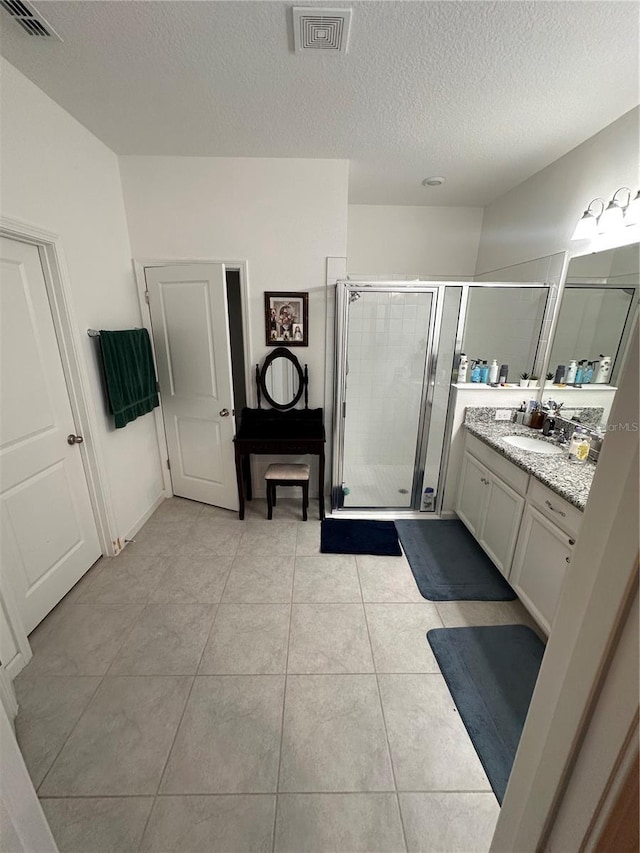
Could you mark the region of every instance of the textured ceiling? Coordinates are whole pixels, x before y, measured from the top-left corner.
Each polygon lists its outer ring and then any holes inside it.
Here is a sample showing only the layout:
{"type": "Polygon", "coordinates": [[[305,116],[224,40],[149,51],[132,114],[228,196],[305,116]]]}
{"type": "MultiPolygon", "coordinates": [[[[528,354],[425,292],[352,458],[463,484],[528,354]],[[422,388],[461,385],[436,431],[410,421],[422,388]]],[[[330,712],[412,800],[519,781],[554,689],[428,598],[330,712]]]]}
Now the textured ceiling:
{"type": "Polygon", "coordinates": [[[341,158],[350,159],[350,203],[485,205],[606,126],[638,103],[638,3],[613,0],[534,2],[408,2],[298,3],[302,5],[344,6],[354,8],[349,52],[345,55],[293,53],[290,2],[121,1],[36,2],[64,42],[29,37],[1,11],[2,54],[118,154],[341,158]],[[419,185],[424,176],[446,175],[446,186],[428,190],[419,185]]]}

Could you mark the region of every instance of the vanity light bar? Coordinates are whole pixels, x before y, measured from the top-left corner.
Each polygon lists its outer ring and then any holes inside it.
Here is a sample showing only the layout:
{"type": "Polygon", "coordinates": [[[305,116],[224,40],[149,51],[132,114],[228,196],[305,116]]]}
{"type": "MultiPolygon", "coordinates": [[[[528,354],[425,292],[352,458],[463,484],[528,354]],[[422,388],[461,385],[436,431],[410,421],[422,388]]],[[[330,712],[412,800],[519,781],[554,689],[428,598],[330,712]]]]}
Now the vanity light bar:
{"type": "Polygon", "coordinates": [[[628,227],[640,224],[640,190],[632,199],[632,191],[626,187],[620,187],[614,194],[607,205],[601,197],[592,200],[576,225],[571,240],[582,240],[593,239],[599,235],[611,233],[623,226],[628,227]],[[626,192],[628,195],[626,204],[622,204],[617,197],[620,192],[626,192]],[[596,202],[602,206],[597,216],[591,209],[596,202]]]}

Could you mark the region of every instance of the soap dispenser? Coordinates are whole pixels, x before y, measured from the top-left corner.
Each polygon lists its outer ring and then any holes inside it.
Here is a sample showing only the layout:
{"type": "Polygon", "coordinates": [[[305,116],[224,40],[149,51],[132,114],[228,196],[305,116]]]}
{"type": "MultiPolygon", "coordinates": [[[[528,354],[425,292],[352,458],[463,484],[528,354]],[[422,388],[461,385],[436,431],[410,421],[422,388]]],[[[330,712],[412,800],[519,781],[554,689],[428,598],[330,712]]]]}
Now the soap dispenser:
{"type": "Polygon", "coordinates": [[[575,359],[570,361],[565,380],[566,384],[571,385],[575,383],[575,379],[577,371],[577,363],[575,359]]]}
{"type": "Polygon", "coordinates": [[[471,374],[471,383],[481,383],[481,363],[479,359],[476,359],[473,363],[471,374]]]}
{"type": "Polygon", "coordinates": [[[488,384],[489,368],[487,365],[487,361],[483,359],[481,369],[481,379],[480,381],[484,384],[488,384]]]}
{"type": "Polygon", "coordinates": [[[594,362],[588,360],[587,366],[584,371],[583,376],[583,384],[589,384],[591,383],[594,371],[594,362]]]}
{"type": "Polygon", "coordinates": [[[586,362],[586,359],[581,359],[578,363],[577,369],[575,377],[575,385],[581,385],[583,381],[585,369],[584,366],[586,362]]]}

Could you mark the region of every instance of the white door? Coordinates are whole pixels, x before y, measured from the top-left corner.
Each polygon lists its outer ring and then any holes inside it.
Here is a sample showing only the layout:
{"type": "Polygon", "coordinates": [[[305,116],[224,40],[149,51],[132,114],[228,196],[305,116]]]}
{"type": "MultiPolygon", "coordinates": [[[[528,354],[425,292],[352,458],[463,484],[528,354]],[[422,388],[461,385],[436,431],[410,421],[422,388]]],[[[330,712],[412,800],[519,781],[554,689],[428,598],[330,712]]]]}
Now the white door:
{"type": "Polygon", "coordinates": [[[100,548],[79,446],[67,444],[67,436],[76,433],[38,249],[27,243],[0,238],[0,374],[2,401],[0,412],[0,495],[2,567],[27,633],[35,627],[101,555],[100,548]]]}
{"type": "Polygon", "coordinates": [[[224,264],[186,264],[181,265],[145,268],[161,397],[169,454],[173,494],[234,510],[239,507],[235,469],[233,439],[235,428],[225,270],[224,264]]]}

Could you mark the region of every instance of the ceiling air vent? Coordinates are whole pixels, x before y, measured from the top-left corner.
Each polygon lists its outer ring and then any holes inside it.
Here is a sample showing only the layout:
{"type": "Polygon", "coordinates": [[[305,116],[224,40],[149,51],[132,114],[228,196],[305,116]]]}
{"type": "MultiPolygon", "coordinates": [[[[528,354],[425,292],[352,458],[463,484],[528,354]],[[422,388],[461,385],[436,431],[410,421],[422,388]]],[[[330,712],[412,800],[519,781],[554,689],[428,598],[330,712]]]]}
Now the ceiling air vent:
{"type": "Polygon", "coordinates": [[[51,26],[35,9],[27,0],[0,0],[0,4],[23,29],[31,36],[44,37],[54,37],[61,41],[63,41],[51,26]]]}
{"type": "Polygon", "coordinates": [[[347,52],[352,11],[351,9],[327,9],[312,7],[293,7],[293,14],[295,52],[322,51],[343,53],[347,52]]]}

